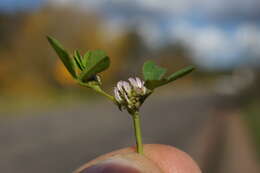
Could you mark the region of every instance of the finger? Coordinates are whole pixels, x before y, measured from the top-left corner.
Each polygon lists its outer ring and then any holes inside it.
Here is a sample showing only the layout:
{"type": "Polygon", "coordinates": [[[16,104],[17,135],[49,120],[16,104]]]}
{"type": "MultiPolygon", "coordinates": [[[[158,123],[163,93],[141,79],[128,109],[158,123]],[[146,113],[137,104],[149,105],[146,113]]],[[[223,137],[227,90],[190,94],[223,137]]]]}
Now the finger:
{"type": "Polygon", "coordinates": [[[115,151],[101,156],[89,162],[78,169],[75,173],[101,173],[105,172],[106,173],[115,173],[119,172],[124,173],[181,173],[201,173],[200,169],[194,161],[185,153],[173,147],[165,145],[155,144],[145,144],[144,147],[144,155],[141,155],[136,152],[134,147],[131,147],[115,151]]]}

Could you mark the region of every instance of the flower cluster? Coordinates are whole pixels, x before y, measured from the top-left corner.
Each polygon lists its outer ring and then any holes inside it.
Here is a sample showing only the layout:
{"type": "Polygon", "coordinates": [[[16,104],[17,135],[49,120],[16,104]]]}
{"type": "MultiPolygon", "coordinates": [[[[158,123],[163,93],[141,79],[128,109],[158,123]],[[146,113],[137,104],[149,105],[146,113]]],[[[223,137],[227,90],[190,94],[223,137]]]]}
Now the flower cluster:
{"type": "Polygon", "coordinates": [[[128,110],[129,111],[134,111],[138,110],[142,103],[143,103],[144,99],[149,93],[148,89],[144,86],[144,80],[143,82],[140,78],[136,77],[137,78],[128,78],[129,82],[127,81],[119,81],[114,89],[115,98],[121,109],[121,107],[128,110]]]}

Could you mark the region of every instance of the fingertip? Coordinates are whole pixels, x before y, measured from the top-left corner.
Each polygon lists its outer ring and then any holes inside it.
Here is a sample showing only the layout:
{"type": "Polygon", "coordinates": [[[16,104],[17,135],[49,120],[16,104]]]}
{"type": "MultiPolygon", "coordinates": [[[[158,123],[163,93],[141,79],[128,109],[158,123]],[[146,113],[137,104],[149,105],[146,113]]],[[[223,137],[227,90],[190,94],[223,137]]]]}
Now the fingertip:
{"type": "Polygon", "coordinates": [[[109,153],[101,156],[89,162],[73,173],[89,173],[87,172],[83,172],[89,168],[95,168],[96,170],[107,169],[113,169],[117,170],[120,166],[120,168],[126,168],[124,172],[127,170],[135,169],[140,172],[155,173],[161,173],[159,172],[168,173],[201,173],[200,169],[190,156],[184,152],[173,147],[168,145],[154,144],[145,144],[144,147],[144,155],[139,154],[135,152],[135,148],[133,147],[126,148],[109,153]]]}
{"type": "Polygon", "coordinates": [[[77,173],[163,173],[159,167],[146,157],[143,155],[137,154],[136,152],[133,152],[129,153],[122,153],[103,157],[103,156],[88,163],[76,171],[74,172],[77,173]]]}
{"type": "Polygon", "coordinates": [[[201,171],[199,167],[191,157],[186,153],[174,147],[168,145],[156,144],[149,144],[145,145],[145,155],[151,160],[156,163],[164,173],[201,173],[201,171]]]}

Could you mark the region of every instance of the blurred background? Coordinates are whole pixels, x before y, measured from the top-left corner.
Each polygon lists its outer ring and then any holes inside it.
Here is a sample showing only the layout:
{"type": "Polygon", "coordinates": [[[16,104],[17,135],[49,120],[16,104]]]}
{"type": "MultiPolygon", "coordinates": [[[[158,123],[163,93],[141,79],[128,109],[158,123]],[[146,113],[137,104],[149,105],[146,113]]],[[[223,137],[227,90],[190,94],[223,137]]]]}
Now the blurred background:
{"type": "Polygon", "coordinates": [[[35,172],[42,173],[54,173],[71,172],[84,163],[103,153],[124,147],[134,145],[134,137],[130,116],[120,111],[108,101],[85,88],[80,87],[75,84],[46,40],[46,34],[55,37],[71,52],[78,48],[82,54],[91,49],[104,49],[112,60],[110,69],[101,74],[105,88],[110,93],[117,80],[125,80],[131,76],[141,76],[141,68],[144,61],[150,59],[169,69],[169,73],[191,64],[196,65],[196,71],[172,84],[160,88],[147,100],[142,109],[144,143],[161,143],[178,147],[191,155],[204,172],[217,173],[259,173],[260,153],[260,26],[260,0],[196,0],[62,0],[0,0],[0,164],[1,172],[10,173],[16,172],[25,173],[35,172]]]}

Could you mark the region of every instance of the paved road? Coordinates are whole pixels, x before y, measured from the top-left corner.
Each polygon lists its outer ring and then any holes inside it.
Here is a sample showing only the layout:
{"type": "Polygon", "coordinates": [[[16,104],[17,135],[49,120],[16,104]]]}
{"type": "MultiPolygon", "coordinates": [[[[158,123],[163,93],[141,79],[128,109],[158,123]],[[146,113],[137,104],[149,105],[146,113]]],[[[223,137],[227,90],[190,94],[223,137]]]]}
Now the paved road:
{"type": "MultiPolygon", "coordinates": [[[[49,110],[44,112],[32,113],[18,118],[8,119],[2,119],[0,122],[0,164],[1,172],[6,173],[31,173],[35,172],[40,173],[69,173],[87,161],[103,153],[134,144],[134,139],[132,126],[130,117],[125,113],[119,112],[116,107],[111,106],[109,102],[98,102],[94,103],[82,103],[76,106],[67,106],[63,109],[49,110]]],[[[175,146],[189,153],[195,158],[197,158],[193,151],[194,140],[198,139],[204,126],[213,115],[212,112],[215,109],[216,101],[215,97],[207,95],[180,97],[164,98],[157,95],[150,98],[145,104],[142,110],[143,129],[144,143],[162,143],[175,146]]]]}

